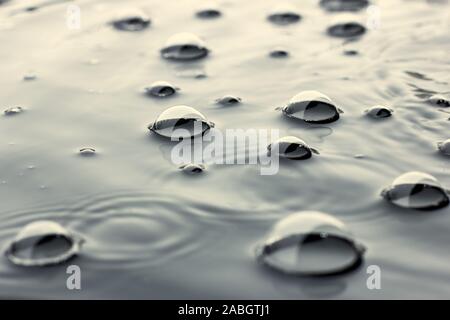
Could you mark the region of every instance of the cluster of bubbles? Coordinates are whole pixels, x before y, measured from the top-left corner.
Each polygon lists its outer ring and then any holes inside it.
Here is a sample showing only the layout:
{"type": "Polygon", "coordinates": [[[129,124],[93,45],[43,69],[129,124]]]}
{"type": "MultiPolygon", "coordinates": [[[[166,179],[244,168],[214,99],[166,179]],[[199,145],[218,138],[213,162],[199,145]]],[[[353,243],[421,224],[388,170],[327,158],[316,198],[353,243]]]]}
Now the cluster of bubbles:
{"type": "MultiPolygon", "coordinates": [[[[304,211],[287,216],[278,222],[257,247],[256,254],[259,261],[267,267],[284,273],[305,276],[319,276],[339,274],[355,269],[361,264],[366,247],[354,238],[343,222],[326,213],[313,211],[304,211]]],[[[83,242],[82,238],[59,224],[51,221],[38,221],[26,225],[8,246],[6,252],[8,259],[16,265],[29,266],[40,266],[61,263],[78,254],[83,242]]],[[[420,210],[434,210],[449,206],[449,193],[434,176],[421,172],[408,172],[398,177],[381,193],[382,197],[394,205],[404,208],[420,210]]],[[[151,132],[166,138],[189,139],[197,135],[203,134],[214,127],[214,123],[193,107],[182,105],[177,105],[164,110],[148,128],[151,132]],[[200,122],[202,131],[196,130],[200,122]]],[[[291,98],[280,110],[285,117],[308,124],[326,124],[338,121],[343,112],[329,97],[319,91],[303,91],[291,98]]],[[[177,61],[187,61],[201,59],[207,57],[210,51],[203,40],[191,33],[178,33],[169,38],[160,52],[162,58],[177,61]]],[[[268,145],[267,152],[288,160],[307,160],[320,153],[297,136],[285,136],[268,145]]],[[[121,31],[136,32],[144,30],[150,26],[152,20],[142,11],[131,11],[110,22],[114,28],[121,31]]],[[[368,0],[320,0],[320,6],[325,10],[331,12],[358,11],[368,6],[368,0]]],[[[330,36],[348,38],[359,37],[366,32],[365,27],[357,22],[349,21],[330,26],[326,31],[330,36]]],[[[293,7],[279,7],[271,12],[266,18],[273,24],[284,26],[300,22],[302,17],[293,7]]],[[[175,95],[180,89],[166,81],[158,81],[143,89],[146,95],[156,98],[165,98],[175,95]]],[[[393,109],[385,106],[377,105],[363,111],[366,116],[373,119],[390,118],[393,114],[393,109]]],[[[207,168],[202,164],[189,163],[178,167],[182,172],[188,174],[198,174],[204,172],[207,168]]],[[[215,19],[221,17],[223,13],[213,7],[196,12],[196,17],[203,19],[215,19]]],[[[216,100],[217,105],[232,106],[242,104],[242,98],[232,95],[226,95],[216,100]]],[[[442,107],[450,107],[448,99],[439,95],[430,97],[429,102],[442,107]]],[[[437,143],[438,150],[445,155],[450,155],[450,139],[437,143]]],[[[277,48],[270,52],[270,56],[276,58],[288,57],[289,52],[282,48],[277,48]]],[[[94,148],[86,147],[79,150],[80,155],[86,157],[94,156],[97,152],[94,148]]],[[[3,111],[8,116],[24,112],[22,107],[14,107],[3,111]]],[[[358,52],[354,51],[344,53],[352,56],[358,52]]]]}

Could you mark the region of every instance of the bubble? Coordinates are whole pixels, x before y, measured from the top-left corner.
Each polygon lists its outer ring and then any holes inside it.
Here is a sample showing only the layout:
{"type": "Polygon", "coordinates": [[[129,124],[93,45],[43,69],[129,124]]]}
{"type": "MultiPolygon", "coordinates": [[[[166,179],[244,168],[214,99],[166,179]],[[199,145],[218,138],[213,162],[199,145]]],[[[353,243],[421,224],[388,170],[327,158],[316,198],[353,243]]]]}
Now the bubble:
{"type": "Polygon", "coordinates": [[[449,204],[449,198],[445,190],[441,185],[436,178],[428,174],[420,172],[408,172],[396,178],[390,186],[382,191],[381,195],[388,201],[400,207],[421,210],[433,210],[443,208],[449,204]]]}
{"type": "Polygon", "coordinates": [[[118,30],[123,31],[129,31],[133,32],[137,31],[141,31],[145,29],[149,26],[151,22],[149,18],[146,14],[139,10],[127,10],[127,12],[123,13],[115,19],[113,21],[111,24],[118,30]]]}
{"type": "Polygon", "coordinates": [[[229,106],[239,104],[242,100],[241,98],[233,95],[226,95],[218,99],[216,99],[216,103],[220,104],[224,106],[229,106]]]}
{"type": "Polygon", "coordinates": [[[17,107],[12,107],[5,110],[4,111],[4,115],[9,116],[17,115],[18,114],[23,112],[25,110],[21,107],[19,106],[17,107]]]}
{"type": "Polygon", "coordinates": [[[450,139],[447,139],[447,140],[440,142],[437,143],[438,150],[443,154],[449,156],[450,156],[450,139]]]}
{"type": "Polygon", "coordinates": [[[94,148],[88,147],[84,147],[79,150],[79,154],[86,157],[94,156],[96,154],[96,150],[94,148]]]}
{"type": "Polygon", "coordinates": [[[184,173],[189,174],[197,174],[201,173],[206,170],[206,167],[202,164],[186,164],[181,166],[178,168],[184,172],[184,173]]]}
{"type": "Polygon", "coordinates": [[[268,15],[267,19],[271,22],[278,25],[287,25],[299,22],[301,20],[301,16],[300,14],[296,12],[295,8],[291,6],[286,5],[284,6],[280,6],[276,8],[268,15]]]}
{"type": "Polygon", "coordinates": [[[169,38],[166,43],[163,49],[161,49],[161,54],[163,58],[171,60],[194,60],[203,58],[207,56],[209,52],[204,41],[197,36],[191,33],[178,33],[169,38]]]}
{"type": "Polygon", "coordinates": [[[275,58],[285,58],[289,56],[289,52],[286,50],[282,48],[274,48],[269,54],[270,57],[275,58]]]}
{"type": "Polygon", "coordinates": [[[450,107],[450,103],[449,99],[440,94],[436,94],[428,98],[428,102],[434,105],[436,105],[442,107],[450,107]]]}
{"type": "Polygon", "coordinates": [[[361,10],[368,6],[370,1],[366,0],[321,0],[320,2],[320,6],[326,10],[330,12],[352,11],[352,12],[361,10]]]}
{"type": "Polygon", "coordinates": [[[6,254],[7,258],[14,264],[24,266],[41,266],[58,264],[68,260],[79,253],[83,240],[55,222],[43,220],[30,223],[22,229],[8,247],[6,254]]]}
{"type": "Polygon", "coordinates": [[[175,139],[184,138],[190,138],[204,133],[214,126],[213,122],[208,121],[205,116],[195,109],[191,107],[182,105],[171,107],[160,114],[154,123],[148,126],[149,130],[162,136],[175,139]]]}
{"type": "Polygon", "coordinates": [[[279,139],[268,146],[268,155],[270,156],[274,153],[280,157],[289,159],[294,160],[303,160],[311,158],[313,153],[319,154],[319,152],[309,146],[302,140],[296,137],[292,136],[287,136],[279,139]]]}
{"type": "Polygon", "coordinates": [[[288,117],[298,119],[310,123],[319,124],[330,123],[338,120],[342,111],[335,106],[329,97],[317,91],[311,91],[303,91],[293,97],[286,106],[281,109],[284,115],[288,117]]]}
{"type": "Polygon", "coordinates": [[[211,19],[220,17],[222,14],[218,9],[210,8],[208,9],[203,9],[196,12],[196,16],[199,18],[206,19],[211,19]]]}
{"type": "Polygon", "coordinates": [[[33,81],[37,79],[37,75],[33,73],[28,73],[24,75],[23,78],[24,81],[33,81]]]}
{"type": "Polygon", "coordinates": [[[356,50],[346,50],[342,53],[344,53],[344,55],[349,56],[355,56],[359,54],[360,53],[356,50]]]}
{"type": "Polygon", "coordinates": [[[257,257],[259,261],[270,268],[283,273],[302,276],[323,276],[340,274],[355,269],[361,264],[365,250],[364,246],[354,240],[352,235],[341,221],[325,213],[313,211],[303,211],[287,216],[276,223],[263,242],[257,248],[257,257]]]}
{"type": "Polygon", "coordinates": [[[343,22],[345,23],[340,23],[330,26],[327,30],[327,32],[330,36],[342,38],[346,38],[357,37],[362,35],[366,32],[366,28],[364,26],[357,22],[343,22]]]}
{"type": "Polygon", "coordinates": [[[392,116],[393,110],[389,108],[383,106],[377,105],[378,106],[374,106],[364,111],[367,116],[377,119],[382,118],[387,118],[392,116]]]}
{"type": "Polygon", "coordinates": [[[171,96],[175,94],[179,89],[171,84],[165,81],[156,81],[149,86],[144,89],[147,95],[154,97],[162,98],[171,96]]]}

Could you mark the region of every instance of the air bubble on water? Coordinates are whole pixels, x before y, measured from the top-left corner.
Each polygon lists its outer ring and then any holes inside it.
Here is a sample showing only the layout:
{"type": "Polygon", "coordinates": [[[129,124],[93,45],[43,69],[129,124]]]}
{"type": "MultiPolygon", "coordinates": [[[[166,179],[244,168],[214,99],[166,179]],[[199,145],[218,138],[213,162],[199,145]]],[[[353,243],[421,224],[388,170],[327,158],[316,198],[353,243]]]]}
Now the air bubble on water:
{"type": "Polygon", "coordinates": [[[162,98],[171,96],[175,94],[180,89],[176,87],[169,83],[165,81],[156,81],[149,86],[144,89],[146,94],[149,96],[153,97],[162,98]]]}
{"type": "Polygon", "coordinates": [[[141,31],[145,29],[150,25],[151,21],[149,17],[145,13],[140,10],[135,9],[133,10],[129,9],[117,16],[111,23],[115,29],[122,31],[130,31],[132,32],[141,31]]]}
{"type": "Polygon", "coordinates": [[[22,107],[18,106],[16,107],[12,107],[5,110],[4,111],[4,115],[9,116],[11,116],[19,114],[23,112],[25,110],[22,107]]]}
{"type": "Polygon", "coordinates": [[[352,12],[361,10],[365,8],[369,5],[369,1],[367,0],[321,0],[319,5],[327,11],[332,12],[337,12],[348,11],[352,12]]]}
{"type": "Polygon", "coordinates": [[[241,98],[233,95],[225,95],[220,98],[216,99],[216,103],[225,106],[230,106],[239,104],[242,100],[241,98]]]}
{"type": "Polygon", "coordinates": [[[338,120],[342,111],[336,107],[329,97],[317,91],[310,90],[301,92],[293,97],[288,103],[288,104],[281,109],[285,116],[305,121],[305,122],[317,124],[330,123],[338,120]]]}
{"type": "Polygon", "coordinates": [[[96,150],[94,148],[90,147],[84,147],[79,150],[79,153],[81,156],[88,157],[96,155],[96,150]]]}
{"type": "Polygon", "coordinates": [[[194,60],[203,58],[207,56],[209,52],[204,41],[197,36],[191,33],[184,32],[173,35],[169,38],[164,46],[161,50],[161,54],[163,58],[171,60],[194,60]]]}
{"type": "Polygon", "coordinates": [[[391,117],[393,112],[394,112],[393,109],[384,106],[378,105],[376,105],[364,111],[365,114],[370,117],[377,119],[382,118],[386,118],[391,117]]]}
{"type": "Polygon", "coordinates": [[[365,250],[364,246],[355,240],[344,224],[337,219],[325,213],[314,211],[304,211],[290,215],[278,221],[262,242],[257,248],[257,258],[262,264],[274,270],[291,275],[306,276],[323,276],[339,274],[353,270],[361,264],[365,250]]]}
{"type": "Polygon", "coordinates": [[[272,156],[274,155],[292,160],[303,160],[311,158],[313,153],[319,154],[319,152],[313,148],[312,148],[305,142],[299,138],[294,136],[286,136],[279,139],[272,143],[267,147],[268,151],[268,156],[272,156]]]}
{"type": "Polygon", "coordinates": [[[289,52],[286,50],[280,47],[276,47],[278,48],[274,48],[271,52],[270,50],[269,56],[273,58],[285,58],[289,56],[289,52]]]}
{"type": "Polygon", "coordinates": [[[199,18],[204,19],[211,19],[218,18],[222,15],[221,11],[216,8],[204,8],[206,9],[202,9],[196,12],[196,16],[199,18]]]}
{"type": "Polygon", "coordinates": [[[201,164],[196,164],[193,163],[189,164],[185,164],[180,166],[179,169],[183,171],[184,173],[189,174],[197,174],[201,173],[206,170],[206,169],[205,165],[201,164]]]}
{"type": "Polygon", "coordinates": [[[331,36],[341,38],[349,38],[358,37],[362,35],[366,32],[366,28],[361,24],[357,22],[344,22],[342,23],[334,24],[327,29],[327,33],[331,36]]]}
{"type": "Polygon", "coordinates": [[[28,164],[27,169],[32,170],[33,170],[37,167],[34,165],[29,165],[28,164]]]}
{"type": "Polygon", "coordinates": [[[299,22],[301,20],[301,16],[293,6],[289,5],[282,5],[273,9],[269,15],[268,15],[267,19],[271,22],[278,25],[287,25],[299,22]]]}
{"type": "Polygon", "coordinates": [[[174,139],[189,138],[204,134],[205,132],[214,127],[214,123],[207,120],[205,116],[195,109],[188,106],[181,105],[179,106],[175,106],[167,109],[159,115],[155,122],[148,126],[149,130],[162,136],[174,139]]]}
{"type": "Polygon", "coordinates": [[[450,107],[450,100],[449,98],[444,96],[445,95],[437,94],[436,95],[432,95],[432,96],[428,98],[428,102],[434,105],[436,105],[442,107],[450,107]]]}
{"type": "Polygon", "coordinates": [[[365,156],[364,154],[356,154],[355,153],[354,158],[358,159],[362,159],[366,157],[365,156]]]}
{"type": "Polygon", "coordinates": [[[51,221],[41,220],[29,224],[19,231],[14,240],[8,246],[6,253],[7,258],[14,264],[24,266],[42,266],[58,264],[66,261],[79,253],[83,240],[56,222],[51,221]]]}
{"type": "Polygon", "coordinates": [[[33,73],[26,73],[25,75],[24,73],[23,80],[26,81],[33,81],[37,79],[37,75],[33,73]]]}
{"type": "Polygon", "coordinates": [[[446,139],[448,140],[442,141],[437,143],[438,150],[443,154],[449,156],[450,156],[450,139],[446,139]]]}
{"type": "Polygon", "coordinates": [[[446,191],[435,177],[422,172],[408,172],[395,179],[391,185],[383,190],[381,194],[384,199],[400,207],[421,210],[433,210],[443,208],[449,204],[449,198],[446,191]]]}
{"type": "Polygon", "coordinates": [[[342,53],[344,53],[344,55],[349,56],[354,56],[359,55],[359,52],[356,50],[348,49],[350,50],[346,50],[342,53]]]}

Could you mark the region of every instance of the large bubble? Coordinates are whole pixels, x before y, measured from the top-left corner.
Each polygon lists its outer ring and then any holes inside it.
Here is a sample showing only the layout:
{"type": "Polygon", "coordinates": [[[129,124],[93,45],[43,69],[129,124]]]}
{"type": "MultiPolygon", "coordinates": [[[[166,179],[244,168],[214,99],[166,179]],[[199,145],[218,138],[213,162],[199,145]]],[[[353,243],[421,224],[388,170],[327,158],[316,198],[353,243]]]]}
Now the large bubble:
{"type": "Polygon", "coordinates": [[[338,120],[342,111],[336,107],[329,97],[317,91],[310,90],[301,92],[293,97],[286,106],[281,109],[284,115],[310,123],[320,124],[333,122],[338,120]]]}
{"type": "Polygon", "coordinates": [[[64,262],[78,254],[80,250],[82,241],[81,238],[75,235],[58,223],[50,221],[43,220],[30,223],[23,228],[9,245],[6,252],[7,257],[13,264],[24,266],[43,266],[57,264],[64,262]]]}
{"type": "Polygon", "coordinates": [[[382,196],[388,201],[400,207],[421,210],[433,210],[445,207],[449,204],[449,198],[446,190],[442,186],[436,178],[428,174],[421,172],[408,172],[395,179],[391,185],[382,191],[382,196]]]}
{"type": "Polygon", "coordinates": [[[339,274],[355,269],[361,264],[365,250],[364,246],[356,241],[341,221],[325,213],[313,211],[305,211],[292,214],[280,220],[272,229],[257,249],[257,259],[265,265],[277,271],[287,274],[305,276],[323,276],[339,274]]]}
{"type": "Polygon", "coordinates": [[[214,126],[214,123],[208,121],[204,115],[192,107],[182,105],[171,107],[160,114],[154,123],[149,125],[147,129],[162,136],[175,139],[195,137],[204,133],[214,126]]]}

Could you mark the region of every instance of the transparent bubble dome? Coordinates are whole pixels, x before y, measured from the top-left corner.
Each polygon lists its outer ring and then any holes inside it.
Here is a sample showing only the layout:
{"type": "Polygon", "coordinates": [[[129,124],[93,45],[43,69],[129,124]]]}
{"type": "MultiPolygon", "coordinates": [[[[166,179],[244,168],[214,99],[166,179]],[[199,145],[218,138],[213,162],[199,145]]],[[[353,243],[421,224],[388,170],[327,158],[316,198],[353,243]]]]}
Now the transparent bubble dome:
{"type": "Polygon", "coordinates": [[[319,124],[335,122],[340,118],[340,111],[333,103],[329,97],[317,91],[309,90],[311,91],[304,91],[294,96],[282,110],[283,114],[291,118],[302,120],[306,122],[319,124]]]}
{"type": "Polygon", "coordinates": [[[64,262],[78,254],[81,247],[82,240],[60,225],[55,222],[43,220],[30,223],[23,228],[9,245],[5,253],[8,259],[14,264],[24,266],[43,266],[57,264],[64,262]]]}
{"type": "Polygon", "coordinates": [[[305,211],[293,214],[282,219],[276,224],[257,248],[257,258],[263,265],[280,272],[293,275],[306,276],[322,276],[340,274],[355,269],[361,264],[365,250],[364,246],[354,240],[352,235],[341,221],[325,213],[314,211],[305,211]]]}
{"type": "Polygon", "coordinates": [[[445,207],[449,204],[449,198],[447,192],[435,177],[422,172],[408,172],[396,178],[390,186],[382,191],[382,196],[391,203],[400,207],[421,210],[433,210],[445,207]]]}
{"type": "Polygon", "coordinates": [[[160,114],[154,123],[148,126],[149,130],[162,136],[175,139],[185,138],[189,138],[204,134],[205,132],[214,127],[213,123],[207,120],[205,116],[192,107],[182,105],[171,107],[160,114]]]}

